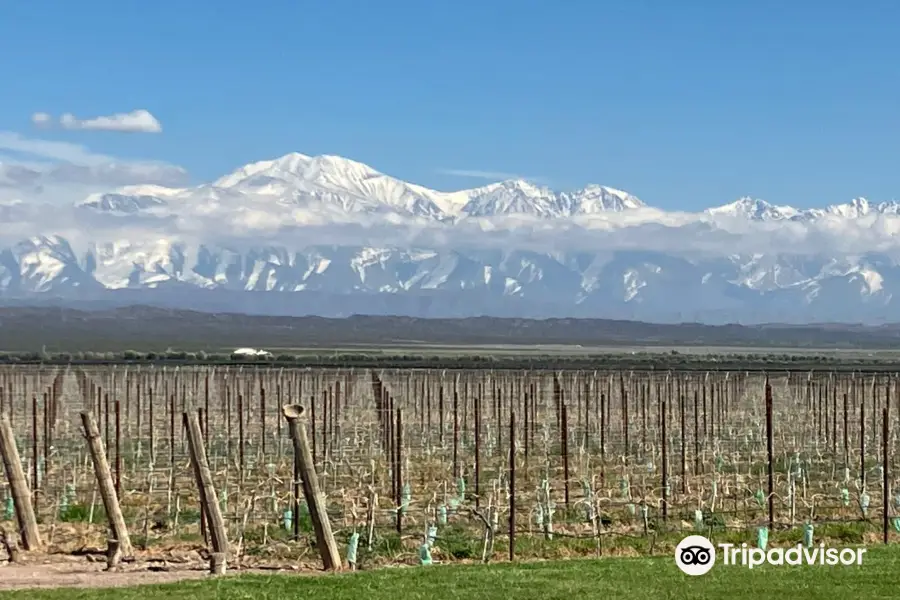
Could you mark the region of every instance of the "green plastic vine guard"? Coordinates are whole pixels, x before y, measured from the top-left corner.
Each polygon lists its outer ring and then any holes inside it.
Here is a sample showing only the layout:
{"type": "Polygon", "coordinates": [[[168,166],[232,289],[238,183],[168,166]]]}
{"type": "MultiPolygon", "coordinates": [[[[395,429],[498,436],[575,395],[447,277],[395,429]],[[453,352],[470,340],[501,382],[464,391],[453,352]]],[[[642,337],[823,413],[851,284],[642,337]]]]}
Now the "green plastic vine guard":
{"type": "Polygon", "coordinates": [[[8,496],[6,499],[5,507],[4,520],[11,520],[14,515],[14,505],[12,497],[8,496]]]}
{"type": "Polygon", "coordinates": [[[629,482],[627,477],[621,477],[620,480],[620,491],[623,496],[627,498],[629,494],[629,482]]]}
{"type": "Polygon", "coordinates": [[[842,488],[841,491],[841,499],[843,506],[848,506],[850,501],[850,494],[848,489],[846,488],[842,488]]]}
{"type": "Polygon", "coordinates": [[[358,532],[354,532],[351,536],[348,543],[346,557],[347,562],[352,564],[356,564],[357,560],[357,552],[358,548],[359,538],[360,537],[358,532]]]}
{"type": "Polygon", "coordinates": [[[702,510],[698,509],[694,511],[694,524],[695,528],[699,530],[703,527],[703,514],[702,510]]]}
{"type": "Polygon", "coordinates": [[[757,531],[757,547],[764,551],[767,549],[768,537],[769,532],[767,527],[760,527],[757,531]]]}
{"type": "Polygon", "coordinates": [[[411,500],[411,489],[409,484],[405,483],[402,490],[401,499],[400,513],[405,514],[407,510],[411,500]]]}
{"type": "Polygon", "coordinates": [[[464,477],[459,477],[457,481],[457,491],[458,497],[460,502],[463,502],[465,498],[466,487],[466,483],[464,477]]]}
{"type": "Polygon", "coordinates": [[[546,524],[547,532],[552,534],[553,530],[553,516],[555,513],[555,503],[549,501],[546,511],[546,524]]]}
{"type": "Polygon", "coordinates": [[[431,553],[428,543],[423,543],[419,548],[419,557],[420,565],[425,566],[433,564],[431,553]]]}
{"type": "Polygon", "coordinates": [[[814,527],[811,523],[807,521],[804,525],[804,532],[803,536],[804,546],[807,548],[811,548],[813,544],[814,534],[814,527]]]}
{"type": "Polygon", "coordinates": [[[542,526],[545,530],[548,536],[548,538],[552,536],[553,526],[553,517],[555,510],[555,505],[552,501],[550,494],[550,487],[549,480],[545,478],[541,483],[541,489],[546,503],[540,513],[542,526]]]}
{"type": "Polygon", "coordinates": [[[441,525],[446,525],[448,521],[447,515],[448,513],[446,505],[441,505],[438,510],[438,523],[441,525]]]}
{"type": "Polygon", "coordinates": [[[764,492],[760,489],[758,489],[754,495],[754,497],[760,507],[762,506],[765,498],[764,492]]]}
{"type": "Polygon", "coordinates": [[[544,509],[542,504],[538,504],[537,509],[535,515],[535,522],[537,527],[542,527],[544,522],[544,509]]]}
{"type": "Polygon", "coordinates": [[[435,541],[436,541],[438,529],[436,525],[430,525],[427,532],[426,541],[429,547],[433,546],[435,541]]]}
{"type": "Polygon", "coordinates": [[[587,480],[583,480],[582,484],[585,501],[585,516],[588,523],[592,522],[594,517],[594,506],[593,501],[594,497],[592,488],[587,480]]]}
{"type": "Polygon", "coordinates": [[[720,456],[722,455],[717,455],[716,458],[716,463],[715,461],[717,471],[721,471],[724,466],[724,459],[720,456]]]}
{"type": "Polygon", "coordinates": [[[75,486],[70,483],[66,484],[65,490],[60,501],[59,510],[59,514],[61,518],[65,517],[68,513],[69,509],[75,500],[75,486]]]}
{"type": "Polygon", "coordinates": [[[282,518],[282,522],[284,529],[289,531],[292,529],[293,519],[293,511],[290,509],[288,509],[283,512],[282,518]]]}
{"type": "Polygon", "coordinates": [[[634,504],[629,502],[626,506],[627,513],[628,512],[633,517],[636,513],[636,508],[634,504]]]}
{"type": "Polygon", "coordinates": [[[900,517],[893,517],[892,522],[894,529],[898,532],[900,532],[900,517]]]}
{"type": "Polygon", "coordinates": [[[223,490],[221,495],[220,502],[220,508],[223,513],[228,513],[228,497],[227,490],[223,490]]]}
{"type": "Polygon", "coordinates": [[[864,491],[860,497],[860,503],[862,511],[865,514],[868,510],[870,503],[870,499],[869,495],[864,491]]]}

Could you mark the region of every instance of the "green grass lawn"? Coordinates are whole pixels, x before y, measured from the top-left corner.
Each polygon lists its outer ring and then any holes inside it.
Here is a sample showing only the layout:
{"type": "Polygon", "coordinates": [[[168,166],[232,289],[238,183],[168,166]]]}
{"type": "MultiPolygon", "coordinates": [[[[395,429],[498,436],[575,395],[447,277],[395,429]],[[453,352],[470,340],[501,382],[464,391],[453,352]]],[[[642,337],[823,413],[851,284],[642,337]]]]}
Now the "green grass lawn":
{"type": "Polygon", "coordinates": [[[172,584],[101,590],[93,589],[24,590],[0,594],[2,599],[67,600],[139,600],[171,599],[200,600],[315,598],[334,600],[401,600],[496,599],[533,600],[591,598],[671,599],[726,598],[730,600],[769,598],[811,599],[864,598],[897,598],[896,564],[900,556],[900,546],[868,549],[861,566],[767,566],[750,569],[719,564],[707,575],[688,577],[680,572],[671,558],[609,558],[597,560],[586,559],[523,564],[411,567],[321,576],[284,575],[262,576],[229,576],[216,580],[194,581],[172,584]]]}

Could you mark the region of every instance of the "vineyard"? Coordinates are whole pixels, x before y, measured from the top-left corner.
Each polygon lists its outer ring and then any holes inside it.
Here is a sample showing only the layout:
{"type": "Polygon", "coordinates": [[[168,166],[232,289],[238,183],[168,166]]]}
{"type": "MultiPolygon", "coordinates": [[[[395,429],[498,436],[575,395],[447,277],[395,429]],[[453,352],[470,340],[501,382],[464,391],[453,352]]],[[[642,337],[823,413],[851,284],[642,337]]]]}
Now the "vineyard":
{"type": "MultiPolygon", "coordinates": [[[[363,569],[382,565],[612,555],[641,555],[668,552],[688,532],[753,544],[810,543],[831,537],[862,543],[880,541],[900,529],[900,497],[891,499],[895,423],[900,419],[900,384],[891,374],[682,372],[305,369],[285,367],[169,367],[116,365],[99,367],[51,366],[4,366],[0,372],[0,412],[10,419],[44,545],[49,553],[77,555],[103,552],[109,528],[80,414],[90,410],[103,443],[122,513],[137,554],[150,561],[187,564],[205,554],[210,533],[188,452],[188,415],[197,415],[230,546],[229,568],[321,567],[310,512],[301,489],[283,404],[300,404],[319,483],[343,560],[363,569]]],[[[0,525],[14,532],[15,508],[8,481],[0,478],[0,525]]]]}

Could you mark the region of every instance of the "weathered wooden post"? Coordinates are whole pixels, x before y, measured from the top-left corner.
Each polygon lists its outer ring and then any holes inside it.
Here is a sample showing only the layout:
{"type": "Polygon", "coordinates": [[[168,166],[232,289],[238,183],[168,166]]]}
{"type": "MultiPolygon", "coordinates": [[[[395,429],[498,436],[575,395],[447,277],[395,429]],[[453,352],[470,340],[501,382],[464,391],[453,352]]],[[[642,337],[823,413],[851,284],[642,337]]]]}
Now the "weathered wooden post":
{"type": "Polygon", "coordinates": [[[516,450],[515,427],[515,410],[512,406],[512,401],[509,416],[509,503],[509,560],[514,562],[515,558],[516,508],[516,465],[515,460],[516,450]]]}
{"type": "Polygon", "coordinates": [[[118,502],[118,498],[113,478],[107,458],[106,451],[97,423],[90,411],[85,410],[80,413],[85,436],[87,440],[100,492],[113,534],[109,544],[108,567],[112,568],[117,566],[122,557],[133,558],[133,549],[122,512],[118,502]]]}
{"type": "Polygon", "coordinates": [[[768,526],[770,531],[774,530],[774,441],[773,418],[773,401],[772,390],[768,375],[766,375],[765,386],[765,409],[767,445],[767,468],[768,490],[768,526]]]}
{"type": "Polygon", "coordinates": [[[882,497],[883,503],[883,540],[884,544],[889,544],[889,524],[890,500],[889,452],[890,439],[889,418],[889,408],[883,408],[882,423],[882,459],[883,479],[882,483],[883,491],[882,497]]]}
{"type": "Polygon", "coordinates": [[[8,415],[1,415],[0,420],[0,450],[7,478],[10,485],[19,532],[25,550],[32,551],[40,548],[41,542],[31,497],[27,481],[16,445],[12,427],[8,415]]]}
{"type": "Polygon", "coordinates": [[[20,556],[19,555],[18,544],[16,538],[7,532],[4,527],[0,526],[0,543],[2,543],[5,548],[9,558],[9,562],[12,563],[18,562],[20,556]]]}
{"type": "Polygon", "coordinates": [[[210,572],[214,575],[221,575],[225,572],[227,560],[228,542],[224,519],[222,515],[208,462],[198,415],[193,410],[185,410],[182,415],[186,422],[189,451],[202,506],[208,519],[209,531],[212,549],[210,556],[210,572]]]}
{"type": "Polygon", "coordinates": [[[301,421],[304,410],[302,406],[294,404],[282,406],[282,412],[288,423],[294,449],[294,459],[299,471],[303,490],[308,506],[316,537],[316,543],[324,565],[325,570],[337,571],[342,569],[342,563],[332,531],[318,483],[309,443],[304,425],[301,421]]]}

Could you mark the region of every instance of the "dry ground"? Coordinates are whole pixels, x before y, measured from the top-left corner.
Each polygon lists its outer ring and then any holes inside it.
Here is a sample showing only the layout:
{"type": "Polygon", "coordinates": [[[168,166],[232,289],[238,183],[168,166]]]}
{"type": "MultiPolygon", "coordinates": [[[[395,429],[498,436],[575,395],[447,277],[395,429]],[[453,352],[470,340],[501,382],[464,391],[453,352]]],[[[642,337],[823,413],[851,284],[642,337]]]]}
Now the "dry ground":
{"type": "MultiPolygon", "coordinates": [[[[140,561],[125,564],[117,571],[106,571],[105,560],[98,555],[76,556],[54,555],[28,556],[17,563],[0,563],[0,591],[31,588],[75,587],[82,588],[101,588],[163,583],[209,578],[207,564],[199,560],[187,561],[183,559],[140,561]]],[[[254,574],[275,572],[313,574],[318,571],[298,568],[280,569],[241,568],[228,570],[229,574],[254,574]]]]}

